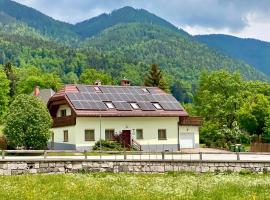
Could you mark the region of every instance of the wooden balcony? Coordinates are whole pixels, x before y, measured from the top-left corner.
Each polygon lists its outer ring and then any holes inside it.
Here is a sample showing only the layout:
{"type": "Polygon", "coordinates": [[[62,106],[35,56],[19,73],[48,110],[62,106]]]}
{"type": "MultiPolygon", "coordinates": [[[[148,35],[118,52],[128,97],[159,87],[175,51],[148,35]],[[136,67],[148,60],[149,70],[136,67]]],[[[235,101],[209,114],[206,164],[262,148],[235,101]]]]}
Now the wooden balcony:
{"type": "Polygon", "coordinates": [[[182,117],[181,119],[180,117],[179,125],[186,126],[184,125],[189,126],[201,126],[203,121],[203,118],[201,117],[182,117]]]}
{"type": "Polygon", "coordinates": [[[65,117],[59,117],[53,118],[53,128],[58,127],[71,126],[76,124],[76,117],[74,116],[67,116],[65,117]]]}

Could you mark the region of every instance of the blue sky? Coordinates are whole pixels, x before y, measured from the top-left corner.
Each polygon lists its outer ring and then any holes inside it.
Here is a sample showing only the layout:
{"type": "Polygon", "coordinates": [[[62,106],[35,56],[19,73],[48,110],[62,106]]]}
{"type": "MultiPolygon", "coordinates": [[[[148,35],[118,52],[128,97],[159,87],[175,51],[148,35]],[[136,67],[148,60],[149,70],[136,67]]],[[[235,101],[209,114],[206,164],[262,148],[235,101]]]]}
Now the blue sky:
{"type": "Polygon", "coordinates": [[[223,33],[238,36],[245,38],[255,38],[263,40],[270,41],[270,0],[14,0],[20,3],[34,8],[56,19],[72,23],[79,22],[101,14],[105,12],[108,13],[115,9],[116,9],[126,6],[132,6],[136,8],[143,8],[169,21],[175,25],[182,28],[192,34],[223,33]]]}

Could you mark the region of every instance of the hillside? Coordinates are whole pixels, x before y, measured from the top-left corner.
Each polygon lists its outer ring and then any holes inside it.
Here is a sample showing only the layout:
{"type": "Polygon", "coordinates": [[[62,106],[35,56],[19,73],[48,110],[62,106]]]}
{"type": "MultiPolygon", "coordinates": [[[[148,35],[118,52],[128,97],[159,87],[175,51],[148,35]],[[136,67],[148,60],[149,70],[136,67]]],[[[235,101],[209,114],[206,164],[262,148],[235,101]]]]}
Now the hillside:
{"type": "Polygon", "coordinates": [[[270,43],[258,40],[252,39],[244,39],[232,36],[226,35],[222,35],[216,34],[218,35],[199,35],[195,37],[200,41],[212,47],[216,50],[227,55],[232,57],[232,58],[241,60],[253,66],[257,69],[263,72],[269,76],[270,74],[270,43]]]}
{"type": "Polygon", "coordinates": [[[4,19],[5,19],[6,22],[10,22],[12,18],[12,22],[16,21],[20,23],[22,23],[34,29],[42,34],[51,38],[51,39],[55,39],[60,41],[77,40],[78,38],[77,34],[72,31],[72,25],[67,23],[62,22],[54,19],[34,9],[9,0],[0,0],[0,12],[2,16],[6,16],[3,19],[1,16],[0,21],[0,22],[4,19]]]}
{"type": "MultiPolygon", "coordinates": [[[[142,62],[146,64],[157,63],[171,76],[173,80],[178,80],[182,79],[187,81],[194,82],[197,80],[199,75],[202,70],[210,70],[226,69],[230,71],[240,71],[246,78],[253,79],[264,79],[264,76],[249,65],[233,60],[214,51],[203,44],[196,41],[185,34],[178,33],[160,26],[150,24],[134,23],[127,24],[120,24],[107,29],[97,36],[91,38],[85,43],[84,47],[93,47],[104,53],[111,55],[118,60],[127,63],[136,65],[138,63],[142,62]]],[[[145,70],[137,72],[143,74],[145,70]]]]}

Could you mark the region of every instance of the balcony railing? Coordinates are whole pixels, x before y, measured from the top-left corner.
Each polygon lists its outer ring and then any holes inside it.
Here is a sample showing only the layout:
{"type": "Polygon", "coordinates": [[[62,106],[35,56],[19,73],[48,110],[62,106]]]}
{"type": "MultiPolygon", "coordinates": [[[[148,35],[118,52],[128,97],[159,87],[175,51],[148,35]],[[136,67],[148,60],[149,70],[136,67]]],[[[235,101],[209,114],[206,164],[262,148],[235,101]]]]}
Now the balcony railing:
{"type": "Polygon", "coordinates": [[[185,118],[180,118],[180,123],[178,124],[183,125],[197,126],[201,126],[203,121],[203,118],[201,117],[183,117],[185,118]]]}
{"type": "Polygon", "coordinates": [[[59,117],[53,118],[53,127],[60,127],[74,125],[76,124],[76,118],[73,116],[67,116],[65,117],[59,117]]]}

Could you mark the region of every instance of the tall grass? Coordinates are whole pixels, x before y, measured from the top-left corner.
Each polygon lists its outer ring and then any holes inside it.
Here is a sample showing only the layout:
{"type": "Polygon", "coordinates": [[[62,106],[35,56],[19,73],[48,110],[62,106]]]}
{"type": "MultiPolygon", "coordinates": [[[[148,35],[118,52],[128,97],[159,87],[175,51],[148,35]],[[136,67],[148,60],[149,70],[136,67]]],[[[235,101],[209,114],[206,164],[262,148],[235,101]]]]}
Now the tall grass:
{"type": "Polygon", "coordinates": [[[95,174],[44,175],[10,176],[0,177],[0,199],[78,199],[98,199],[102,200],[110,199],[110,200],[133,199],[137,200],[150,199],[214,199],[218,200],[225,199],[231,200],[236,199],[270,199],[270,175],[243,175],[235,174],[225,175],[203,174],[120,174],[98,173],[95,174]]]}

